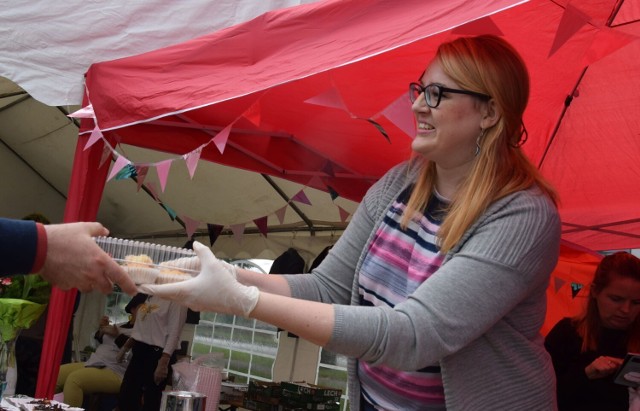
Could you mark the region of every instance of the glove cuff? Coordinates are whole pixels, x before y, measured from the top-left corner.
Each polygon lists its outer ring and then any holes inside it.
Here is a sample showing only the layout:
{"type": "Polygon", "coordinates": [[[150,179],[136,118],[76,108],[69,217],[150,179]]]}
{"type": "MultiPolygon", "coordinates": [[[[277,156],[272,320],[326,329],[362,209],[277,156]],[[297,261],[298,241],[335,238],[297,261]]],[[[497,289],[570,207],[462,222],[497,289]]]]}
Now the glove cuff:
{"type": "Polygon", "coordinates": [[[243,286],[243,298],[241,298],[238,305],[242,312],[239,314],[246,318],[250,316],[251,313],[254,309],[257,304],[259,298],[260,292],[258,288],[254,286],[243,286]]]}

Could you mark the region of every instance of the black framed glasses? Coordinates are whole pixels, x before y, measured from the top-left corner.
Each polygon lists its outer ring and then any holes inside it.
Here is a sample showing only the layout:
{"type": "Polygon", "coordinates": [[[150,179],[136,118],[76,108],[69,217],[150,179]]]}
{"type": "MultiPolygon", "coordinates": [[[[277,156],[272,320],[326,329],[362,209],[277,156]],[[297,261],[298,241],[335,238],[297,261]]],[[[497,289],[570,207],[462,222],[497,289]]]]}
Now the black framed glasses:
{"type": "Polygon", "coordinates": [[[413,103],[419,98],[421,94],[424,94],[426,104],[431,108],[435,108],[439,106],[441,99],[443,93],[452,93],[469,95],[474,96],[486,101],[492,98],[486,94],[465,90],[448,88],[437,84],[431,84],[424,86],[418,83],[410,83],[409,88],[409,97],[411,102],[413,103]]]}

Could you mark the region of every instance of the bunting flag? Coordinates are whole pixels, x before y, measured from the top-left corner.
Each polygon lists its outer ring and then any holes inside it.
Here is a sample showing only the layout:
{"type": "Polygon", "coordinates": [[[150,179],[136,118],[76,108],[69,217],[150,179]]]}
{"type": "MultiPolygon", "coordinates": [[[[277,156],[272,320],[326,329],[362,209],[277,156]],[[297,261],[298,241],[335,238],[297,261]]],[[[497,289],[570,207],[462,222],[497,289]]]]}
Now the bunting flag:
{"type": "Polygon", "coordinates": [[[184,155],[183,157],[185,160],[191,179],[193,179],[197,165],[203,149],[203,145],[195,150],[191,151],[191,152],[184,155]]]}
{"type": "Polygon", "coordinates": [[[111,180],[122,168],[131,163],[130,162],[130,161],[123,156],[118,156],[115,163],[114,164],[107,179],[107,181],[111,180]]]}
{"type": "Polygon", "coordinates": [[[604,27],[599,30],[584,57],[583,62],[586,65],[590,65],[627,45],[633,41],[640,40],[639,38],[619,31],[613,30],[608,27],[604,27]]]}
{"type": "Polygon", "coordinates": [[[233,233],[234,237],[238,243],[241,243],[242,241],[243,236],[245,228],[245,224],[234,224],[236,225],[231,225],[230,227],[233,233]]]}
{"type": "Polygon", "coordinates": [[[558,293],[559,291],[566,282],[562,279],[557,277],[554,277],[554,287],[555,293],[558,293]]]}
{"type": "Polygon", "coordinates": [[[287,207],[287,205],[285,205],[285,206],[277,210],[276,211],[275,213],[277,217],[280,224],[283,224],[287,207]]]}
{"type": "Polygon", "coordinates": [[[572,298],[575,298],[579,292],[583,287],[583,284],[576,283],[572,282],[571,285],[572,294],[572,298]]]}
{"type": "Polygon", "coordinates": [[[89,148],[99,140],[103,139],[103,135],[101,131],[98,127],[97,124],[94,129],[93,129],[89,138],[83,150],[87,150],[89,148]]]}
{"type": "Polygon", "coordinates": [[[345,222],[349,216],[351,214],[349,213],[341,207],[339,206],[337,206],[339,210],[340,218],[341,222],[345,222]]]}
{"type": "Polygon", "coordinates": [[[339,197],[339,193],[332,187],[327,185],[326,187],[331,197],[332,201],[334,201],[339,197]]]}
{"type": "Polygon", "coordinates": [[[163,207],[170,217],[172,221],[175,221],[177,216],[176,212],[170,207],[167,205],[161,202],[160,205],[163,207]]]}
{"type": "Polygon", "coordinates": [[[222,231],[224,227],[225,226],[207,223],[207,228],[210,241],[210,245],[213,246],[222,231]]]}
{"type": "Polygon", "coordinates": [[[335,174],[333,166],[331,162],[331,161],[328,160],[325,165],[322,169],[322,171],[326,173],[327,175],[331,177],[335,177],[335,174]]]}
{"type": "Polygon", "coordinates": [[[267,223],[268,217],[264,216],[257,219],[252,220],[262,235],[266,238],[267,236],[267,223]]]}
{"type": "Polygon", "coordinates": [[[99,169],[100,168],[104,165],[108,158],[109,159],[110,159],[112,155],[112,152],[110,148],[106,144],[103,146],[103,150],[101,158],[99,165],[99,169]]]}
{"type": "Polygon", "coordinates": [[[453,29],[451,33],[455,35],[473,35],[471,36],[491,34],[497,36],[504,36],[504,34],[499,28],[493,21],[490,17],[485,17],[480,19],[469,22],[463,25],[457,27],[453,29]]]}
{"type": "Polygon", "coordinates": [[[577,32],[586,24],[589,22],[590,18],[575,7],[570,4],[566,5],[557,30],[555,34],[555,37],[548,56],[550,57],[577,32]]]}
{"type": "Polygon", "coordinates": [[[407,95],[403,94],[384,109],[381,114],[397,127],[408,136],[412,139],[416,137],[416,121],[412,109],[412,105],[407,95]]]}
{"type": "Polygon", "coordinates": [[[126,165],[115,175],[115,180],[123,180],[131,178],[135,178],[137,176],[136,167],[130,163],[126,165]]]}
{"type": "Polygon", "coordinates": [[[67,115],[68,117],[75,118],[91,118],[95,119],[95,115],[92,104],[90,104],[72,113],[67,115]]]}
{"type": "Polygon", "coordinates": [[[339,92],[335,87],[331,87],[331,88],[324,92],[309,99],[305,100],[305,103],[326,107],[339,109],[344,111],[349,112],[339,92]]]}
{"type": "Polygon", "coordinates": [[[147,175],[149,166],[136,166],[137,180],[137,191],[139,191],[142,186],[143,185],[147,175]]]}
{"type": "Polygon", "coordinates": [[[155,165],[161,188],[162,193],[165,191],[166,183],[168,178],[169,170],[173,161],[174,160],[168,159],[170,160],[166,160],[156,163],[155,165]]]}
{"type": "Polygon", "coordinates": [[[261,121],[261,106],[259,99],[251,105],[241,116],[248,120],[257,127],[260,127],[261,121]]]}
{"type": "Polygon", "coordinates": [[[221,154],[223,154],[226,146],[231,129],[231,128],[234,123],[231,123],[222,130],[219,132],[217,134],[213,139],[213,141],[216,146],[221,154]]]}
{"type": "Polygon", "coordinates": [[[322,179],[317,175],[313,175],[313,177],[307,182],[307,186],[318,189],[322,189],[325,185],[322,179]]]}
{"type": "Polygon", "coordinates": [[[308,205],[312,205],[310,201],[304,192],[304,191],[302,188],[297,194],[292,197],[292,201],[294,201],[308,205]]]}
{"type": "Polygon", "coordinates": [[[197,228],[200,225],[200,221],[196,220],[193,219],[185,215],[180,216],[180,217],[183,222],[185,226],[186,233],[188,238],[192,238],[197,228]]]}

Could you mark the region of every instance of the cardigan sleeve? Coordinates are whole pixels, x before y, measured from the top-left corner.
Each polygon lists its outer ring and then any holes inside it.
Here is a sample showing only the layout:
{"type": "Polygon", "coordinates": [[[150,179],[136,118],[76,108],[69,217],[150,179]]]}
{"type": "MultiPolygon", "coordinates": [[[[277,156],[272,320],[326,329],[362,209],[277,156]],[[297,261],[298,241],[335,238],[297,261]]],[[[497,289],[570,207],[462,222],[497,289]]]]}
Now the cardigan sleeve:
{"type": "Polygon", "coordinates": [[[28,221],[0,218],[0,275],[26,274],[39,271],[43,264],[46,254],[46,234],[42,225],[32,221],[28,221]]]}

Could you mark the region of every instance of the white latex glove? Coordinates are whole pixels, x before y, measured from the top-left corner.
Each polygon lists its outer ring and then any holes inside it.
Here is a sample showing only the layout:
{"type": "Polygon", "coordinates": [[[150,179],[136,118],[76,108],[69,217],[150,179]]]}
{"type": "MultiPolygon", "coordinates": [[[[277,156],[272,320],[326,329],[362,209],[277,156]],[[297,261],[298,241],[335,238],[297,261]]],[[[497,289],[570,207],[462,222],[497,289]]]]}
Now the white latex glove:
{"type": "MultiPolygon", "coordinates": [[[[191,270],[200,271],[201,265],[199,257],[195,256],[196,257],[186,257],[167,261],[160,264],[161,267],[166,266],[181,269],[187,269],[191,270]]],[[[235,266],[225,261],[216,258],[216,260],[226,268],[234,278],[237,278],[237,272],[235,266]]]]}
{"type": "Polygon", "coordinates": [[[246,286],[238,282],[235,276],[235,268],[232,273],[221,261],[217,259],[208,247],[196,241],[193,245],[194,250],[200,260],[201,270],[197,276],[184,281],[168,284],[143,284],[138,287],[140,292],[159,296],[164,299],[173,300],[196,311],[209,311],[248,317],[255,307],[259,297],[259,289],[254,286],[246,286]]]}

